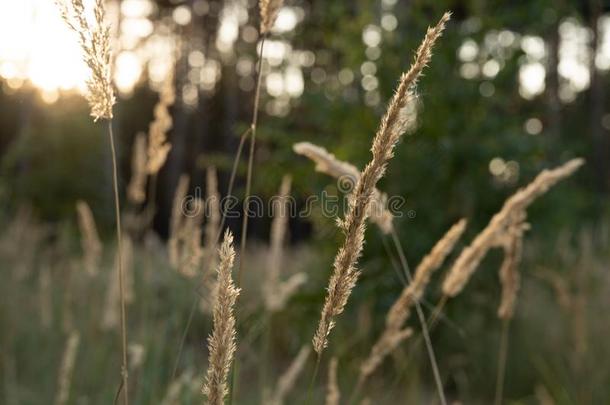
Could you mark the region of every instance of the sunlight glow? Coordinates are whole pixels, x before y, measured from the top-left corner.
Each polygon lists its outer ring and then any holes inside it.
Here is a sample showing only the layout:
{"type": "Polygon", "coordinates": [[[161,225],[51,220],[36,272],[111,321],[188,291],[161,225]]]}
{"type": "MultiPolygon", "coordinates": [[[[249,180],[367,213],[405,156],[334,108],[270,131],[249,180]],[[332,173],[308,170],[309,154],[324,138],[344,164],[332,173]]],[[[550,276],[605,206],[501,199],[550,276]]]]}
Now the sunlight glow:
{"type": "MultiPolygon", "coordinates": [[[[22,0],[16,1],[0,0],[0,35],[8,40],[0,41],[0,76],[8,81],[9,87],[16,89],[28,82],[40,89],[43,102],[52,103],[58,99],[60,91],[76,90],[81,93],[85,91],[85,83],[90,74],[82,59],[81,49],[78,44],[76,35],[68,29],[62,20],[53,1],[45,0],[22,0]]],[[[153,30],[152,23],[146,18],[154,9],[150,0],[124,0],[121,9],[124,18],[121,26],[122,30],[120,40],[123,49],[134,49],[139,40],[150,35],[153,30]]],[[[129,93],[140,78],[145,60],[134,52],[122,52],[117,55],[115,78],[118,89],[124,93],[129,93]]],[[[91,18],[93,0],[84,0],[85,6],[88,13],[87,18],[91,18]]],[[[108,13],[112,17],[112,8],[109,4],[108,13]]]]}
{"type": "Polygon", "coordinates": [[[0,36],[12,39],[0,41],[0,74],[5,78],[14,78],[29,79],[36,86],[48,92],[60,89],[64,90],[77,88],[83,89],[88,72],[81,58],[80,50],[75,37],[65,26],[53,2],[45,0],[22,0],[18,1],[6,1],[1,5],[0,20],[0,36]]]}

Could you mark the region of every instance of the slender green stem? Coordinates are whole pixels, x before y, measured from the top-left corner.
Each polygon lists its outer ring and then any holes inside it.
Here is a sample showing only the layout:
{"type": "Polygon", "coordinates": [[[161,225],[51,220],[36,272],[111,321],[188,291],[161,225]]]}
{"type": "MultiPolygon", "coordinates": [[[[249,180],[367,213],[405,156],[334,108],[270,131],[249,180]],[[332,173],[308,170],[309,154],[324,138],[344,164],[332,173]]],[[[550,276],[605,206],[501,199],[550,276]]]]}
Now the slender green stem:
{"type": "Polygon", "coordinates": [[[507,359],[508,347],[508,343],[510,324],[510,318],[506,318],[502,320],[502,327],[499,350],[498,355],[498,365],[496,385],[495,398],[494,405],[501,405],[503,400],[503,396],[505,376],[507,359]]]}
{"type": "MultiPolygon", "coordinates": [[[[433,347],[430,338],[425,316],[421,307],[419,300],[415,300],[414,303],[421,327],[426,347],[434,377],[435,383],[437,387],[437,391],[441,405],[446,405],[446,401],[441,378],[433,347]]],[[[391,235],[397,251],[398,251],[399,259],[409,283],[412,283],[412,278],[406,257],[399,238],[395,229],[392,227],[391,235]]]]}
{"type": "Polygon", "coordinates": [[[120,298],[121,335],[122,347],[122,365],[121,370],[124,405],[128,405],[129,401],[128,386],[127,344],[126,311],[124,287],[124,277],[122,247],[122,233],[120,211],[120,203],[118,187],[118,173],[116,153],[112,122],[111,118],[107,123],[108,132],[111,149],[112,159],[114,196],[116,223],[118,258],[118,271],[120,298]]]}

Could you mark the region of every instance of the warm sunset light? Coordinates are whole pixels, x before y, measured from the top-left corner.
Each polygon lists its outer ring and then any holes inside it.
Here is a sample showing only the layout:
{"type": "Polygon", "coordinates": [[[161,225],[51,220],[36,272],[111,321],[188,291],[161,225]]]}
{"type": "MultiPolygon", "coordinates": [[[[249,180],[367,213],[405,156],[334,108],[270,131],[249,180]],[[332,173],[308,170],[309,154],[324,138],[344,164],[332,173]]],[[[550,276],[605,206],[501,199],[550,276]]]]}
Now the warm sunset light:
{"type": "Polygon", "coordinates": [[[392,405],[397,404],[576,405],[610,404],[610,117],[610,5],[609,1],[303,0],[0,0],[0,405],[392,405]]]}
{"type": "MultiPolygon", "coordinates": [[[[52,0],[0,0],[0,34],[3,39],[0,43],[0,76],[6,79],[9,87],[16,89],[20,87],[27,81],[41,90],[43,99],[49,103],[57,99],[59,91],[74,90],[82,92],[89,73],[81,58],[81,52],[75,34],[69,30],[63,22],[57,8],[52,0]]],[[[121,92],[129,93],[140,78],[147,55],[137,55],[129,50],[141,38],[149,35],[152,31],[152,23],[145,17],[152,11],[152,4],[147,0],[127,0],[122,3],[121,41],[123,50],[116,54],[115,83],[121,92]]],[[[117,11],[109,1],[108,18],[116,20],[117,11]]],[[[89,14],[94,0],[85,0],[84,3],[89,14]]]]}

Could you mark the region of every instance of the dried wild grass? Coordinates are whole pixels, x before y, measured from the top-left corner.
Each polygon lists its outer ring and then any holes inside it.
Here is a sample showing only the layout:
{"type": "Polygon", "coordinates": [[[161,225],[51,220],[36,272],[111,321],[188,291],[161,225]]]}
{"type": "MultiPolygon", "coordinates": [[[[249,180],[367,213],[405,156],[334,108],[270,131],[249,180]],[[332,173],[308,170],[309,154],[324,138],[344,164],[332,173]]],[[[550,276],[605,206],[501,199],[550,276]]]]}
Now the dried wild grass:
{"type": "Polygon", "coordinates": [[[306,282],[307,278],[306,274],[302,273],[293,274],[289,279],[283,282],[280,279],[281,269],[284,265],[283,253],[288,228],[289,212],[290,207],[289,200],[291,181],[291,177],[287,175],[283,177],[279,193],[277,198],[273,200],[273,212],[274,216],[271,227],[269,256],[266,274],[266,279],[263,286],[263,295],[266,309],[271,312],[276,312],[281,310],[285,307],[286,303],[302,284],[306,282]]]}
{"type": "MultiPolygon", "coordinates": [[[[83,55],[83,59],[91,71],[91,75],[87,82],[87,92],[86,97],[91,109],[91,115],[95,121],[101,118],[107,120],[107,130],[109,142],[111,149],[113,189],[115,208],[116,231],[119,257],[122,257],[122,235],[120,202],[118,186],[118,171],[117,156],[112,125],[113,107],[116,101],[112,82],[112,66],[110,28],[105,22],[104,0],[95,0],[93,9],[95,24],[91,24],[87,21],[83,0],[55,0],[63,19],[69,28],[76,32],[83,55]]],[[[122,383],[121,387],[124,405],[129,404],[129,394],[127,352],[128,341],[127,336],[127,325],[124,294],[122,261],[119,259],[119,270],[118,274],[120,295],[121,340],[122,358],[121,371],[122,383]]]]}
{"type": "Polygon", "coordinates": [[[167,140],[167,133],[172,128],[173,122],[169,109],[175,103],[174,76],[174,70],[170,69],[159,94],[159,100],[154,109],[154,118],[149,127],[147,157],[146,170],[149,175],[156,175],[163,166],[171,149],[171,145],[167,140]]]}
{"type": "Polygon", "coordinates": [[[216,169],[210,166],[206,172],[206,192],[205,211],[207,220],[204,229],[204,237],[205,243],[203,253],[204,271],[202,285],[206,288],[207,296],[201,298],[199,306],[200,310],[205,313],[211,312],[215,300],[216,284],[216,279],[213,273],[217,266],[218,258],[217,239],[220,233],[221,216],[220,205],[220,194],[218,188],[218,181],[216,169]]]}
{"type": "MultiPolygon", "coordinates": [[[[347,186],[351,188],[357,183],[361,175],[359,170],[351,164],[340,160],[323,148],[308,142],[300,142],[293,145],[293,149],[295,153],[305,156],[316,163],[315,170],[319,172],[324,173],[342,182],[349,182],[349,184],[343,184],[340,186],[347,186]]],[[[373,200],[369,207],[369,215],[372,221],[377,224],[384,234],[390,234],[393,224],[393,216],[387,208],[387,195],[375,188],[373,194],[373,200]]]]}
{"type": "Polygon", "coordinates": [[[204,250],[201,245],[202,235],[202,226],[204,214],[204,203],[200,198],[196,198],[191,201],[189,209],[189,214],[184,219],[180,234],[181,245],[180,254],[178,265],[178,271],[182,274],[188,277],[194,277],[198,275],[200,271],[202,261],[204,257],[204,250]]]}
{"type": "Polygon", "coordinates": [[[180,405],[181,401],[180,397],[184,388],[190,384],[194,377],[194,373],[191,369],[187,370],[178,377],[171,382],[162,401],[161,400],[161,405],[180,405]]]}
{"type": "Polygon", "coordinates": [[[412,283],[405,288],[401,295],[391,308],[386,319],[386,327],[397,329],[401,327],[408,317],[412,306],[416,301],[420,301],[433,273],[441,266],[446,258],[451,252],[466,228],[468,222],[464,219],[461,219],[449,229],[443,237],[437,242],[428,255],[424,257],[416,268],[412,283]]]}
{"type": "Polygon", "coordinates": [[[170,237],[168,243],[169,258],[171,266],[180,273],[188,277],[195,277],[204,255],[201,245],[202,233],[202,225],[204,213],[204,203],[198,198],[193,199],[187,198],[187,194],[189,185],[189,177],[186,175],[182,175],[179,180],[174,197],[170,222],[170,237]]]}
{"type": "Polygon", "coordinates": [[[146,143],[146,135],[140,132],[136,135],[133,146],[131,169],[131,178],[127,188],[127,194],[128,200],[134,204],[140,204],[144,202],[146,198],[146,191],[147,173],[146,168],[147,164],[146,143]]]}
{"type": "Polygon", "coordinates": [[[374,139],[372,149],[372,159],[363,171],[351,196],[346,219],[338,222],[345,235],[345,240],[335,259],[333,273],[329,282],[328,293],[323,307],[319,324],[313,339],[314,350],[320,355],[328,343],[328,336],[334,325],[336,316],[342,313],[359,275],[356,265],[362,251],[364,240],[365,223],[368,213],[368,209],[373,197],[376,184],[384,175],[388,162],[392,158],[394,149],[412,118],[408,107],[417,99],[414,88],[423,69],[430,61],[432,47],[443,31],[446,23],[451,16],[446,12],[436,26],[429,29],[416,54],[415,60],[410,69],[401,77],[399,85],[374,139]]]}
{"type": "Polygon", "coordinates": [[[443,294],[448,297],[453,297],[460,293],[482,260],[490,249],[494,247],[503,247],[506,235],[511,233],[511,228],[522,226],[526,216],[526,211],[530,204],[561,180],[573,174],[584,163],[584,159],[573,159],[558,168],[550,170],[544,170],[526,187],[519,190],[505,202],[502,208],[491,220],[487,226],[474,240],[471,245],[464,249],[456,261],[443,283],[443,294]]]}
{"type": "Polygon", "coordinates": [[[95,25],[90,24],[86,17],[85,7],[82,0],[55,0],[64,21],[78,36],[80,46],[83,53],[83,59],[91,72],[91,76],[87,81],[87,92],[86,96],[91,109],[91,115],[96,120],[101,119],[113,119],[112,107],[115,103],[115,99],[112,81],[110,34],[110,27],[104,22],[105,16],[104,0],[95,0],[94,9],[95,25]]]}
{"type": "Polygon", "coordinates": [[[260,16],[261,20],[260,25],[260,33],[264,35],[268,33],[272,28],[278,15],[279,11],[283,5],[284,1],[282,0],[260,0],[259,2],[260,16]]]}
{"type": "Polygon", "coordinates": [[[180,250],[179,252],[180,234],[183,224],[184,208],[184,204],[186,196],[188,192],[189,182],[189,176],[185,174],[180,176],[174,195],[171,214],[170,218],[168,248],[169,260],[172,267],[177,268],[179,262],[180,250]]]}
{"type": "Polygon", "coordinates": [[[374,345],[368,357],[360,367],[359,384],[363,384],[366,379],[377,369],[386,356],[393,352],[395,348],[412,334],[411,328],[403,328],[410,314],[411,309],[416,302],[420,301],[433,273],[440,267],[463,233],[467,224],[467,220],[463,219],[451,227],[447,232],[435,245],[428,255],[423,258],[417,267],[412,282],[404,288],[400,296],[392,306],[387,315],[385,328],[380,337],[374,345]]]}
{"type": "Polygon", "coordinates": [[[502,264],[499,271],[500,280],[502,287],[501,303],[498,309],[498,317],[501,319],[511,319],[514,313],[517,295],[520,285],[520,275],[518,269],[519,263],[521,262],[523,245],[523,232],[529,228],[523,218],[508,229],[503,243],[504,257],[502,264]]]}
{"type": "Polygon", "coordinates": [[[70,334],[65,347],[58,376],[58,389],[55,401],[55,405],[64,405],[68,403],[74,367],[80,342],[80,334],[76,331],[72,331],[70,334]]]}
{"type": "MultiPolygon", "coordinates": [[[[250,217],[249,206],[251,195],[252,180],[253,176],[256,144],[257,129],[263,72],[263,60],[265,41],[268,33],[274,24],[280,9],[283,4],[283,0],[259,0],[260,21],[260,31],[261,37],[257,65],[257,77],[256,81],[252,115],[252,120],[249,129],[244,132],[240,138],[240,143],[235,158],[234,164],[228,189],[232,191],[234,177],[237,169],[237,163],[244,145],[247,137],[249,136],[249,147],[245,191],[243,206],[240,248],[240,254],[243,259],[246,253],[249,218],[250,217]]],[[[245,260],[240,260],[237,275],[237,284],[241,285],[241,278],[245,260]]]]}
{"type": "Polygon", "coordinates": [[[207,220],[205,225],[204,234],[206,249],[206,261],[209,268],[215,268],[217,259],[217,240],[219,233],[221,220],[220,193],[218,187],[218,181],[217,172],[215,167],[208,167],[206,171],[206,208],[207,220]]]}
{"type": "Polygon", "coordinates": [[[265,402],[268,405],[283,405],[286,397],[294,387],[297,380],[301,374],[312,350],[307,344],[306,346],[302,347],[286,371],[280,377],[273,392],[265,402]]]}
{"type": "Polygon", "coordinates": [[[336,357],[332,357],[330,361],[329,365],[327,389],[325,401],[325,405],[339,405],[340,401],[340,392],[337,379],[338,361],[336,357]]]}
{"type": "Polygon", "coordinates": [[[81,236],[81,245],[83,252],[83,264],[88,274],[93,275],[98,274],[102,253],[103,247],[99,237],[95,221],[91,210],[89,206],[86,202],[79,200],[76,205],[78,225],[81,236]]]}
{"type": "Polygon", "coordinates": [[[234,311],[235,304],[240,291],[235,285],[231,274],[234,262],[235,254],[233,246],[233,235],[227,229],[219,252],[220,262],[218,268],[218,278],[217,299],[214,306],[213,317],[213,330],[208,339],[209,363],[204,385],[202,392],[207,396],[207,403],[213,405],[224,405],[224,399],[228,392],[227,379],[236,349],[236,333],[234,311]]]}

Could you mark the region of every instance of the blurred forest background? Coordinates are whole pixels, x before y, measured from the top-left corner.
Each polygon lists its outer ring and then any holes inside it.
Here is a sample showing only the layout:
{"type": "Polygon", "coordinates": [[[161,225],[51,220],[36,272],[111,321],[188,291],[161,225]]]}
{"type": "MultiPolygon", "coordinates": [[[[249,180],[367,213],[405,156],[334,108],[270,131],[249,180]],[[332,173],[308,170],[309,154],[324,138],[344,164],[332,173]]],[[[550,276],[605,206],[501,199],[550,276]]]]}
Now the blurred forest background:
{"type": "MultiPolygon", "coordinates": [[[[532,227],[526,239],[522,292],[511,335],[506,397],[515,403],[600,404],[610,401],[609,305],[610,206],[610,4],[600,0],[538,0],[525,2],[469,0],[364,0],[338,1],[288,0],[265,47],[264,77],[253,192],[265,199],[275,195],[285,173],[293,176],[292,195],[302,204],[309,195],[338,192],[333,180],[314,172],[312,163],[291,151],[294,143],[309,140],[361,168],[369,160],[371,140],[398,78],[408,66],[426,28],[448,9],[454,14],[420,85],[421,107],[416,130],[404,139],[379,189],[406,198],[403,217],[395,222],[410,262],[416,263],[455,220],[469,218],[466,242],[479,232],[511,193],[542,171],[580,155],[588,161],[583,169],[534,204],[528,217],[532,227]]],[[[0,220],[2,224],[2,367],[4,403],[39,404],[54,396],[56,371],[66,338],[61,329],[43,332],[32,324],[38,307],[27,293],[37,288],[36,276],[6,281],[17,264],[35,268],[50,256],[55,266],[55,313],[68,301],[82,311],[74,315],[88,325],[96,313],[79,308],[94,298],[83,290],[75,289],[67,299],[62,267],[71,261],[57,255],[57,243],[76,257],[80,254],[75,202],[82,199],[90,205],[103,240],[113,243],[113,207],[109,149],[102,127],[92,123],[80,92],[85,75],[73,37],[65,30],[51,0],[0,0],[0,220]]],[[[131,154],[136,134],[148,131],[161,84],[170,70],[175,69],[176,101],[170,110],[175,124],[168,135],[173,147],[158,179],[154,225],[158,244],[166,238],[174,193],[181,173],[191,175],[191,194],[198,187],[205,189],[207,167],[218,168],[220,193],[224,196],[239,136],[251,122],[258,40],[255,0],[121,0],[106,2],[116,38],[116,83],[120,97],[114,112],[123,194],[131,176],[131,154]]],[[[467,403],[489,403],[493,395],[500,324],[496,318],[499,256],[491,255],[465,294],[446,307],[446,319],[432,336],[450,397],[467,403]]],[[[312,333],[340,234],[333,221],[315,209],[311,218],[290,219],[290,248],[299,259],[285,264],[306,269],[310,279],[287,313],[274,318],[272,375],[279,373],[312,333]]],[[[137,403],[159,403],[165,392],[195,289],[184,280],[170,282],[158,275],[154,292],[136,290],[137,301],[130,307],[132,336],[147,349],[146,361],[138,375],[137,403]]],[[[335,343],[341,366],[340,381],[348,391],[350,370],[376,337],[387,310],[402,287],[392,268],[377,229],[369,229],[362,263],[363,275],[347,311],[337,326],[335,343]]],[[[102,372],[79,371],[73,384],[74,404],[108,403],[116,387],[116,339],[91,330],[82,336],[82,347],[106,339],[102,350],[87,350],[78,360],[102,372]]],[[[410,403],[430,403],[434,387],[422,342],[407,345],[373,385],[380,392],[409,392],[410,403]]],[[[203,343],[209,329],[209,319],[195,319],[182,368],[204,371],[203,343]]],[[[267,243],[271,219],[263,216],[250,222],[251,254],[267,243]]],[[[162,253],[156,249],[135,259],[142,272],[164,272],[162,253]]],[[[244,196],[246,159],[241,160],[234,195],[244,196]]],[[[257,375],[253,360],[243,364],[243,373],[257,375]]],[[[433,289],[426,299],[432,306],[441,295],[433,289]]],[[[239,235],[240,221],[229,220],[228,225],[239,235]]],[[[239,403],[256,403],[246,394],[239,403]]]]}

